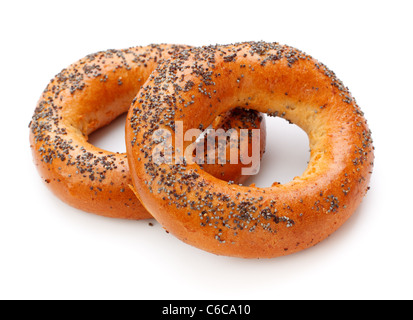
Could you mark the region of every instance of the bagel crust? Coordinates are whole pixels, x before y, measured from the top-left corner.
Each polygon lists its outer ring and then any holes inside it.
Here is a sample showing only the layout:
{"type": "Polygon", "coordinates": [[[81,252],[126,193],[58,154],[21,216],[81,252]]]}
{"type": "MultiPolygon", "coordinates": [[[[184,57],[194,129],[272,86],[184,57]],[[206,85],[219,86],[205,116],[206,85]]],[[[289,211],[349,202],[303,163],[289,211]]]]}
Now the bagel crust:
{"type": "Polygon", "coordinates": [[[290,254],[317,244],[339,228],[355,211],[368,189],[374,159],[371,133],[362,112],[349,91],[330,69],[310,56],[294,48],[276,43],[248,42],[231,45],[213,46],[188,49],[180,52],[171,60],[160,64],[138,95],[128,114],[126,129],[127,152],[133,183],[137,194],[151,213],[165,229],[186,243],[215,254],[248,258],[268,258],[290,254]],[[149,156],[154,146],[150,138],[155,129],[169,129],[160,119],[183,119],[185,130],[209,125],[218,115],[235,107],[250,108],[274,116],[280,116],[300,126],[309,135],[311,154],[310,161],[305,172],[288,183],[265,188],[242,186],[222,181],[202,171],[197,164],[155,164],[149,156]],[[187,101],[194,101],[189,107],[183,107],[187,101]]]}
{"type": "MultiPolygon", "coordinates": [[[[143,219],[152,217],[129,188],[132,183],[126,153],[116,153],[103,150],[88,143],[88,135],[100,128],[108,124],[121,114],[127,112],[134,97],[161,60],[166,59],[190,47],[179,45],[151,45],[144,47],[137,47],[121,50],[108,50],[89,55],[66,68],[53,78],[44,91],[38,103],[29,126],[30,130],[30,141],[34,162],[42,178],[55,195],[68,204],[81,210],[109,217],[131,219],[143,219]]],[[[237,181],[245,179],[241,174],[242,163],[235,168],[217,164],[206,168],[212,174],[222,179],[237,181]]],[[[243,121],[242,125],[260,128],[263,121],[263,116],[246,110],[241,112],[244,120],[247,114],[252,121],[243,121]]],[[[239,126],[241,117],[231,112],[220,117],[215,124],[217,128],[225,121],[234,121],[239,126]]],[[[265,126],[262,126],[261,135],[265,137],[265,126]]]]}

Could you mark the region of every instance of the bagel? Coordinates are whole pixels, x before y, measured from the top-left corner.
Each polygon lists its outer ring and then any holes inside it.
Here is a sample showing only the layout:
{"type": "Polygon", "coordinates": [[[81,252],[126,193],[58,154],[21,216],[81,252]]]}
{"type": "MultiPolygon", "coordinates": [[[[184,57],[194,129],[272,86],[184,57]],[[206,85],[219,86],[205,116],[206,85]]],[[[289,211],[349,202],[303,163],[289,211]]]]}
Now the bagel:
{"type": "MultiPolygon", "coordinates": [[[[109,217],[131,219],[140,219],[151,218],[151,216],[136,198],[129,186],[131,182],[126,154],[105,151],[88,143],[88,136],[97,129],[106,125],[123,113],[127,112],[132,101],[141,87],[160,61],[188,48],[187,46],[169,45],[151,45],[143,47],[135,47],[123,50],[108,50],[89,55],[66,68],[53,78],[44,91],[34,112],[30,126],[30,141],[34,162],[42,178],[50,189],[62,200],[72,206],[85,211],[109,217]]],[[[231,168],[227,172],[228,166],[216,164],[205,169],[221,179],[240,181],[246,177],[240,177],[242,164],[231,168]]],[[[239,122],[240,115],[231,112],[219,117],[215,122],[215,126],[219,127],[221,122],[230,121],[239,122]]],[[[264,117],[256,115],[249,123],[244,121],[243,125],[260,126],[264,117]]],[[[241,111],[245,119],[245,114],[253,115],[248,111],[241,111]]],[[[265,136],[265,125],[261,134],[265,136]]]]}
{"type": "Polygon", "coordinates": [[[347,87],[323,64],[303,52],[289,46],[276,43],[256,42],[246,42],[230,45],[221,45],[193,48],[159,65],[138,95],[127,116],[126,135],[128,159],[135,191],[147,209],[166,230],[188,244],[215,254],[247,258],[268,258],[286,255],[308,248],[323,240],[340,227],[355,211],[367,191],[373,165],[374,155],[371,133],[363,114],[347,87]],[[182,119],[184,130],[208,125],[218,115],[234,107],[250,108],[274,116],[280,116],[302,128],[309,136],[311,153],[308,167],[302,175],[285,184],[276,183],[269,187],[241,186],[219,180],[205,172],[195,163],[179,164],[154,163],[145,153],[150,153],[155,145],[151,139],[154,129],[169,129],[158,119],[182,119]],[[189,83],[192,88],[187,91],[175,90],[189,83]],[[181,105],[187,101],[195,101],[187,109],[181,105]],[[166,104],[172,96],[175,102],[171,105],[166,104]]]}

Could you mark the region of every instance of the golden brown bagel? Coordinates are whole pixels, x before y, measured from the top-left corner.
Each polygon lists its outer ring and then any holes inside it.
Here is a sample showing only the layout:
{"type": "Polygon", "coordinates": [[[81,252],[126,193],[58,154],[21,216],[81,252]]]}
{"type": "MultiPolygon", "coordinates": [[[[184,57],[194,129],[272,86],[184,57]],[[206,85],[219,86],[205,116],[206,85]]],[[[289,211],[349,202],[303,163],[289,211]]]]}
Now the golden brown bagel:
{"type": "MultiPolygon", "coordinates": [[[[129,186],[131,182],[126,154],[110,152],[96,147],[88,143],[88,135],[99,128],[108,124],[118,116],[126,112],[141,86],[155,68],[161,59],[168,59],[171,55],[186,50],[188,46],[168,45],[150,45],[152,46],[130,48],[125,50],[109,50],[89,55],[60,72],[49,84],[43,93],[36,108],[30,124],[30,139],[34,161],[42,178],[59,198],[78,209],[110,217],[133,219],[152,218],[134,195],[129,186]]],[[[241,164],[238,169],[231,168],[227,173],[226,166],[217,165],[209,168],[212,174],[225,179],[238,181],[241,164]]],[[[260,127],[260,119],[249,124],[260,127]]],[[[260,133],[265,136],[265,130],[260,133]]]]}
{"type": "Polygon", "coordinates": [[[215,254],[251,258],[267,258],[290,254],[314,245],[324,239],[342,225],[351,215],[360,203],[368,188],[374,158],[371,134],[363,114],[348,90],[330,69],[308,55],[294,48],[276,43],[252,42],[232,45],[194,48],[166,63],[160,64],[143,88],[129,112],[126,129],[127,151],[133,183],[140,198],[151,213],[169,232],[187,243],[215,254]],[[311,155],[308,167],[303,175],[286,184],[263,188],[234,185],[218,179],[200,170],[196,163],[183,166],[156,164],[144,157],[142,150],[150,153],[152,146],[150,139],[154,124],[163,130],[164,125],[159,123],[159,119],[184,119],[184,130],[210,124],[216,116],[236,106],[240,106],[283,117],[299,126],[307,132],[310,141],[311,155]],[[176,100],[172,107],[166,108],[164,97],[174,96],[176,100]],[[183,92],[174,89],[179,86],[183,87],[190,82],[193,89],[183,92]],[[182,109],[182,101],[194,100],[190,107],[182,109]],[[153,186],[162,187],[161,192],[154,192],[153,186]]]}

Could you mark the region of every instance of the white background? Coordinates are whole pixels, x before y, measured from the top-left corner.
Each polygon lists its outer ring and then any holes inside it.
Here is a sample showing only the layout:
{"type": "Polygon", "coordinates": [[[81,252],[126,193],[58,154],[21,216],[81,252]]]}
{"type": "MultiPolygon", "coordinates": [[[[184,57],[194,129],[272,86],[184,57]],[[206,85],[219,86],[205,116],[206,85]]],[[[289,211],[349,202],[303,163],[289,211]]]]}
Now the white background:
{"type": "MultiPolygon", "coordinates": [[[[1,118],[0,295],[2,299],[325,299],[413,299],[413,256],[412,252],[413,214],[411,146],[413,106],[411,96],[413,83],[411,1],[141,1],[1,1],[0,3],[1,118]],[[28,139],[28,125],[38,98],[50,79],[63,68],[89,53],[111,48],[122,48],[153,43],[180,43],[194,45],[222,44],[251,40],[275,41],[297,47],[326,64],[349,87],[365,114],[373,134],[376,158],[370,191],[360,207],[347,223],[329,238],[313,248],[285,257],[266,260],[246,260],[216,256],[186,245],[165,232],[155,221],[123,221],[100,217],[73,209],[54,197],[45,187],[32,163],[28,139]]],[[[268,151],[257,181],[264,186],[274,180],[287,181],[304,170],[308,155],[307,137],[298,128],[272,119],[269,123],[268,151]]],[[[96,143],[111,145],[115,152],[124,150],[123,124],[120,119],[111,131],[111,139],[100,132],[94,136],[96,143]]]]}

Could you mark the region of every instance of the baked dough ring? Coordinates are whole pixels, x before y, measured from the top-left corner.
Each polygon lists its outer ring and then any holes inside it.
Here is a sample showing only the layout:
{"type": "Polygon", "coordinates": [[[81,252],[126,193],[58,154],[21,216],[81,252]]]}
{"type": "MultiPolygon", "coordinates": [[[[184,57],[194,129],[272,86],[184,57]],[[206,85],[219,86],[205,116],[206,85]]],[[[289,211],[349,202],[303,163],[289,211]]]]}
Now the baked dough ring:
{"type": "MultiPolygon", "coordinates": [[[[42,178],[59,198],[70,205],[82,210],[110,217],[132,219],[152,218],[129,188],[131,182],[126,154],[110,152],[96,147],[88,143],[88,135],[99,128],[108,124],[118,116],[126,112],[141,86],[146,81],[161,59],[168,59],[171,55],[190,48],[186,46],[170,45],[153,45],[144,47],[135,47],[124,50],[109,50],[89,55],[60,72],[49,84],[41,96],[30,124],[30,140],[34,161],[42,178]]],[[[242,163],[236,168],[218,165],[210,167],[211,173],[224,179],[238,181],[240,177],[242,163]]],[[[219,118],[214,125],[220,127],[220,121],[225,121],[232,117],[232,112],[219,118]]],[[[259,126],[263,118],[259,116],[248,125],[259,126]]],[[[265,136],[265,125],[261,134],[265,136]]]]}
{"type": "Polygon", "coordinates": [[[356,209],[367,191],[373,164],[373,150],[371,134],[363,114],[348,90],[330,69],[308,55],[294,48],[276,43],[253,42],[231,45],[194,48],[170,61],[159,65],[152,78],[145,85],[129,112],[126,129],[127,151],[133,181],[137,194],[154,217],[172,234],[191,245],[216,254],[249,258],[267,258],[290,254],[314,245],[324,239],[342,225],[356,209]],[[263,188],[234,185],[217,179],[199,169],[198,165],[175,166],[153,163],[143,156],[142,150],[150,153],[152,146],[150,142],[153,126],[156,122],[160,129],[167,129],[158,119],[184,119],[184,129],[197,128],[200,124],[209,125],[217,115],[235,106],[250,108],[289,120],[307,132],[310,142],[311,153],[309,165],[303,175],[286,184],[263,188]],[[172,107],[166,108],[164,97],[174,96],[176,100],[172,107]],[[191,90],[183,92],[174,90],[178,86],[183,87],[188,83],[193,84],[191,90]],[[183,109],[180,101],[195,101],[190,107],[183,109]],[[161,187],[159,194],[151,186],[161,187]]]}

